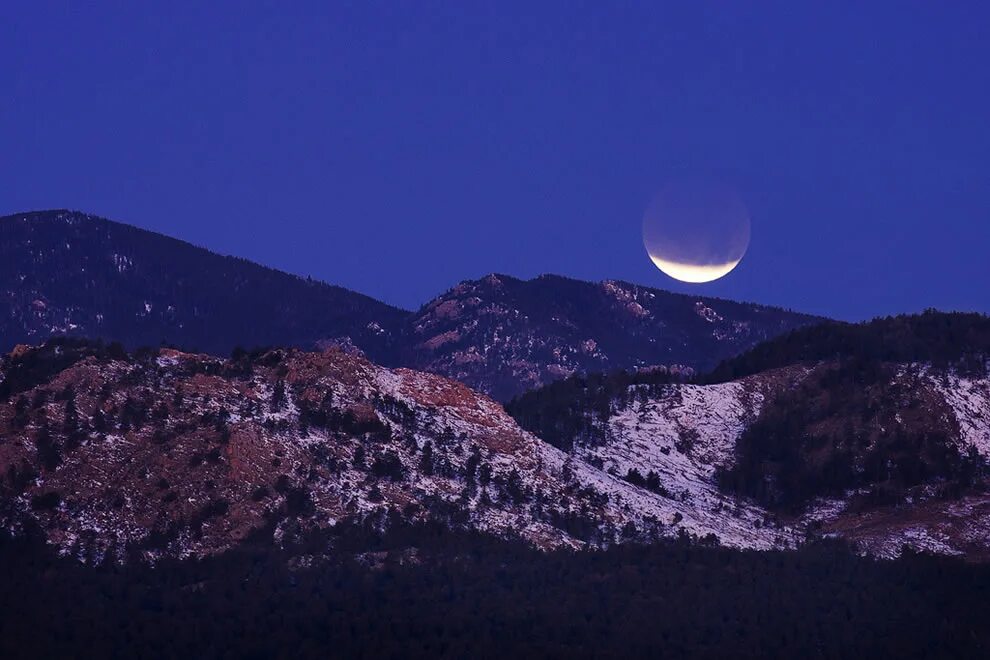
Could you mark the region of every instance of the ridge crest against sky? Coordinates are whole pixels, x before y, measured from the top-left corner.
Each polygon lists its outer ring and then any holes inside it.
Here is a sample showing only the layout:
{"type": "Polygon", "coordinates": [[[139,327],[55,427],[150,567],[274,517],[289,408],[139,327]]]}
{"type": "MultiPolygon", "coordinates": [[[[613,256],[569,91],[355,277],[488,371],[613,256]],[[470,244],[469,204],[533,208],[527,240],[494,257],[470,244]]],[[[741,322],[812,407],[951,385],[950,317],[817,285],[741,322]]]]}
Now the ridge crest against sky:
{"type": "Polygon", "coordinates": [[[549,271],[592,281],[613,278],[676,291],[754,301],[850,320],[930,308],[990,312],[990,180],[990,67],[990,40],[984,38],[990,7],[982,3],[763,4],[684,3],[498,3],[484,7],[322,3],[171,3],[156,10],[124,4],[92,9],[44,2],[12,2],[0,23],[0,154],[0,215],[45,208],[73,208],[139,226],[295,273],[307,274],[413,310],[452,282],[501,271],[525,278],[549,271]],[[678,283],[657,271],[643,248],[640,231],[644,209],[664,182],[683,175],[715,177],[732,185],[752,215],[752,239],[744,261],[723,279],[703,286],[678,283]]]}

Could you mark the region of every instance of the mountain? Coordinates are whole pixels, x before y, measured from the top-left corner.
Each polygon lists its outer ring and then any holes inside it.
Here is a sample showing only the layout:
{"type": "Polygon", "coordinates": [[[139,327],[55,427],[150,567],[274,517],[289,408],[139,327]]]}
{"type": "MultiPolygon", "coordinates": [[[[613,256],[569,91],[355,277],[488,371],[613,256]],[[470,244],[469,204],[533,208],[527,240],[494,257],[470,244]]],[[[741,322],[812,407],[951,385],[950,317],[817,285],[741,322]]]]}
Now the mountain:
{"type": "Polygon", "coordinates": [[[0,217],[0,351],[61,334],[122,342],[127,348],[165,344],[226,356],[236,347],[291,346],[306,348],[333,345],[361,352],[379,364],[406,366],[458,379],[501,400],[572,374],[635,368],[703,371],[761,341],[822,319],[774,308],[679,294],[613,281],[590,283],[549,275],[525,281],[499,274],[461,283],[412,314],[356,293],[283,273],[236,258],[222,256],[161,235],[76,212],[48,211],[0,217]]]}
{"type": "MultiPolygon", "coordinates": [[[[790,547],[798,540],[791,531],[762,525],[766,513],[741,501],[719,505],[734,511],[733,516],[638,486],[567,454],[520,429],[497,403],[453,380],[407,369],[390,370],[336,349],[316,353],[280,349],[240,355],[229,360],[161,348],[128,355],[117,346],[62,338],[34,348],[22,347],[5,358],[0,366],[0,466],[2,481],[0,522],[9,530],[38,526],[49,543],[82,560],[203,556],[223,552],[264,530],[278,543],[329,535],[347,525],[431,524],[520,540],[539,548],[582,547],[686,535],[714,540],[733,547],[790,547]]],[[[324,542],[322,552],[332,551],[333,541],[324,542]]]]}
{"type": "Polygon", "coordinates": [[[723,381],[797,363],[809,364],[825,360],[852,359],[892,363],[927,362],[940,366],[956,365],[965,370],[983,371],[983,357],[990,354],[990,317],[976,313],[948,313],[929,310],[921,314],[884,317],[865,323],[854,324],[831,321],[801,328],[774,338],[726,360],[704,377],[707,382],[723,381]]]}
{"type": "Polygon", "coordinates": [[[156,346],[163,342],[226,356],[236,346],[298,345],[313,346],[320,342],[354,343],[375,360],[390,361],[398,329],[408,313],[352,291],[280,272],[237,258],[220,256],[184,242],[126,225],[70,211],[44,211],[0,218],[0,343],[5,351],[20,343],[38,343],[53,335],[87,336],[122,342],[129,347],[156,346]]]}
{"type": "Polygon", "coordinates": [[[929,313],[856,324],[829,322],[761,306],[684,296],[612,281],[595,284],[546,275],[526,282],[499,274],[461,284],[412,314],[355,293],[299,278],[123,225],[66,211],[0,219],[0,276],[4,341],[16,348],[0,360],[0,519],[10,531],[38,527],[49,544],[87,560],[217,555],[260,533],[284,544],[317,537],[325,550],[342,526],[430,525],[520,541],[538,548],[583,547],[683,536],[740,548],[794,548],[808,539],[835,535],[879,556],[897,556],[903,546],[973,558],[990,557],[990,376],[990,319],[982,315],[929,313]],[[101,336],[125,344],[64,337],[38,343],[51,333],[101,336]],[[163,341],[206,351],[127,347],[163,341]],[[237,345],[287,347],[234,351],[228,359],[211,356],[237,345]],[[547,382],[501,406],[485,393],[504,399],[547,382]]]}
{"type": "Polygon", "coordinates": [[[705,370],[761,341],[821,319],[776,308],[677,294],[617,281],[585,282],[548,274],[526,281],[495,273],[480,280],[463,282],[428,304],[415,315],[406,342],[404,360],[418,368],[448,375],[503,400],[532,388],[575,374],[625,369],[705,370]]]}
{"type": "MultiPolygon", "coordinates": [[[[388,369],[336,348],[320,352],[280,349],[242,352],[227,360],[165,348],[128,353],[118,345],[61,338],[37,347],[20,347],[0,361],[0,523],[9,530],[36,528],[60,551],[87,561],[218,555],[258,536],[333,556],[340,530],[363,526],[381,530],[421,525],[518,541],[539,549],[598,547],[675,537],[747,549],[795,548],[812,539],[835,537],[854,543],[862,553],[894,558],[905,548],[982,559],[990,557],[990,386],[986,358],[975,368],[975,353],[960,348],[956,361],[887,362],[856,354],[837,359],[802,361],[722,382],[687,382],[662,373],[568,379],[514,400],[506,410],[488,397],[442,376],[402,368],[388,369]],[[584,398],[558,395],[590,382],[584,398]]],[[[975,338],[986,318],[928,315],[895,321],[907,329],[938,323],[971,325],[975,338]]],[[[863,327],[867,334],[884,329],[881,322],[863,327]]]]}
{"type": "Polygon", "coordinates": [[[980,608],[990,585],[989,392],[986,316],[929,314],[858,325],[830,325],[792,332],[722,364],[711,377],[657,370],[570,377],[512,400],[507,409],[461,383],[434,374],[375,365],[353,351],[239,350],[227,360],[163,347],[127,352],[122,345],[62,337],[34,347],[22,345],[0,359],[0,528],[0,562],[7,568],[0,608],[0,656],[65,658],[83,648],[101,655],[200,656],[259,655],[489,655],[507,653],[583,656],[647,655],[662,647],[681,657],[790,657],[798,654],[929,656],[983,657],[989,638],[980,608]],[[57,635],[35,635],[40,621],[61,621],[57,635]]]}
{"type": "Polygon", "coordinates": [[[664,375],[617,375],[569,379],[519,397],[507,407],[521,425],[568,452],[574,458],[652,490],[693,502],[695,507],[713,509],[726,497],[752,503],[785,527],[811,534],[835,535],[858,544],[862,552],[895,557],[905,547],[975,558],[990,557],[990,498],[987,494],[990,454],[990,386],[987,359],[990,354],[990,319],[980,315],[930,313],[891,318],[858,325],[836,324],[798,330],[726,362],[713,375],[691,383],[664,375]]]}

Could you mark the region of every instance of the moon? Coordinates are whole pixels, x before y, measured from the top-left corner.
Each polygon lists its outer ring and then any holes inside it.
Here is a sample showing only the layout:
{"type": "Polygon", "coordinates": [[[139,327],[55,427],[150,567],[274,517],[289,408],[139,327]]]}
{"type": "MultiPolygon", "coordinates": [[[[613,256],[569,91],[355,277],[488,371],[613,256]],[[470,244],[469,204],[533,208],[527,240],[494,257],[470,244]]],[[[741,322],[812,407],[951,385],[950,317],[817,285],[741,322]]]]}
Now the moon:
{"type": "Polygon", "coordinates": [[[655,266],[670,277],[686,283],[706,283],[724,277],[740,263],[749,245],[751,228],[749,213],[738,195],[729,186],[707,181],[680,181],[667,184],[653,200],[645,212],[643,222],[643,241],[648,254],[655,266]]]}

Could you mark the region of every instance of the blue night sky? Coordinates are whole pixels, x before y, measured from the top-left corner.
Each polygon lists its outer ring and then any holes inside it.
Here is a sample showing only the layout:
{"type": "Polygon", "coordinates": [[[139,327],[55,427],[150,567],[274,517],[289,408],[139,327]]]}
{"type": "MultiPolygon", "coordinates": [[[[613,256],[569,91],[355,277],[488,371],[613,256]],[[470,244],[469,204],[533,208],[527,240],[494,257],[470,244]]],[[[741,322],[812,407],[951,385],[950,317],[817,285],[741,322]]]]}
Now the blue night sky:
{"type": "Polygon", "coordinates": [[[990,7],[987,3],[889,2],[672,3],[428,2],[155,3],[106,2],[101,5],[5,2],[0,31],[0,214],[43,208],[75,208],[164,233],[216,250],[349,287],[411,309],[459,281],[496,271],[527,278],[548,271],[584,279],[618,278],[663,288],[769,303],[850,320],[934,307],[990,312],[990,7]],[[716,176],[733,184],[752,213],[752,244],[742,264],[725,279],[706,285],[677,284],[654,268],[641,245],[641,214],[662,182],[682,175],[716,176]]]}

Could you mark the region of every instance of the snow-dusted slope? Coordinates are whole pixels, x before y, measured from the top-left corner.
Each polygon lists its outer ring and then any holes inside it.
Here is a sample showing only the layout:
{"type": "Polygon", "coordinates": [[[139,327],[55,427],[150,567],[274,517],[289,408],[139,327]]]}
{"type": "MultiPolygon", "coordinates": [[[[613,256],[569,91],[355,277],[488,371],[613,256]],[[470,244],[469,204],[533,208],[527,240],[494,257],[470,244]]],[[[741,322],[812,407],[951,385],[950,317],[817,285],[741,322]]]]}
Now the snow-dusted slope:
{"type": "MultiPolygon", "coordinates": [[[[952,482],[941,476],[901,491],[900,500],[878,504],[865,489],[816,502],[801,516],[774,514],[749,499],[719,491],[719,469],[734,467],[740,435],[779,397],[808,382],[819,367],[792,367],[715,385],[632,386],[612,406],[600,434],[576,442],[570,452],[561,451],[519,427],[498,403],[454,380],[408,369],[387,369],[340,350],[313,353],[279,350],[227,360],[169,350],[133,357],[111,348],[69,342],[19,350],[0,362],[0,521],[11,530],[36,523],[54,546],[83,559],[206,555],[222,551],[260,533],[286,544],[357,521],[380,526],[428,521],[523,540],[540,548],[583,547],[684,535],[741,548],[789,548],[818,533],[854,540],[864,552],[893,557],[904,545],[936,552],[990,557],[990,500],[978,487],[983,481],[952,482]]],[[[873,401],[866,423],[887,433],[900,425],[946,430],[946,441],[961,455],[987,457],[988,381],[919,365],[901,366],[873,401]]]]}
{"type": "MultiPolygon", "coordinates": [[[[274,523],[274,539],[284,542],[346,522],[433,521],[527,541],[539,547],[578,547],[685,534],[714,537],[731,546],[765,548],[791,543],[787,533],[762,527],[756,512],[727,505],[725,516],[682,497],[670,497],[636,486],[582,459],[569,456],[519,428],[497,403],[453,380],[407,369],[389,370],[345,352],[278,351],[230,362],[165,349],[156,356],[123,359],[98,353],[83,357],[42,384],[14,393],[0,407],[0,470],[10,476],[4,486],[4,525],[15,529],[30,518],[60,550],[85,558],[207,554],[222,551],[274,523]]],[[[35,349],[24,349],[17,361],[33,364],[56,358],[67,349],[54,345],[37,358],[35,349]]]]}
{"type": "Polygon", "coordinates": [[[687,485],[709,479],[716,468],[732,460],[736,439],[758,413],[763,400],[762,393],[739,382],[706,386],[694,385],[666,385],[660,396],[648,399],[637,398],[635,393],[645,387],[631,386],[632,400],[629,405],[616,411],[610,419],[607,434],[610,440],[606,446],[585,449],[587,455],[600,457],[609,468],[613,467],[622,475],[630,468],[637,468],[641,471],[656,469],[669,476],[674,491],[682,476],[690,474],[687,485]]]}
{"type": "Polygon", "coordinates": [[[637,387],[633,385],[629,404],[616,410],[607,423],[605,443],[600,445],[578,444],[573,455],[587,463],[600,466],[608,473],[629,479],[630,471],[653,481],[653,489],[663,493],[670,509],[684,518],[682,525],[696,535],[715,534],[723,544],[759,548],[790,545],[796,540],[795,530],[775,524],[767,511],[749,502],[724,495],[715,484],[715,471],[732,460],[736,439],[759,412],[763,396],[753,382],[740,382],[707,386],[691,385],[667,385],[658,397],[648,398],[637,396],[637,387]]]}
{"type": "MultiPolygon", "coordinates": [[[[930,552],[981,557],[990,555],[990,497],[984,496],[979,485],[958,487],[940,478],[907,490],[900,501],[879,504],[869,497],[870,488],[851,491],[840,497],[819,498],[800,516],[775,515],[750,500],[720,491],[716,476],[720,468],[732,467],[740,435],[758,418],[762,407],[826,365],[815,368],[795,367],[750,376],[739,381],[709,385],[677,384],[649,387],[632,385],[626,394],[614,401],[599,439],[577,438],[571,454],[577,459],[622,478],[629,479],[665,494],[670,505],[681,502],[682,525],[693,531],[712,529],[724,543],[747,547],[762,547],[769,527],[774,529],[773,544],[784,545],[817,535],[838,536],[855,543],[862,552],[884,557],[897,556],[904,547],[930,552]],[[765,534],[756,539],[750,533],[757,529],[765,534]]],[[[898,425],[908,432],[913,424],[945,431],[951,452],[990,459],[990,379],[961,376],[954,371],[913,363],[894,369],[891,382],[882,384],[871,419],[885,433],[896,433],[898,425]]]]}
{"type": "MultiPolygon", "coordinates": [[[[805,520],[829,535],[841,536],[854,543],[862,552],[885,558],[897,557],[905,548],[938,554],[965,555],[971,559],[985,560],[990,557],[990,498],[985,491],[985,483],[977,478],[977,484],[957,495],[941,493],[939,482],[918,488],[902,501],[892,505],[875,507],[849,506],[856,493],[850,493],[846,499],[823,502],[806,514],[805,520]]],[[[960,455],[974,456],[985,465],[982,469],[986,474],[986,462],[990,457],[990,378],[960,375],[955,369],[935,368],[926,364],[908,364],[898,369],[897,382],[918,399],[926,401],[931,423],[945,430],[960,455]]],[[[899,410],[894,417],[894,424],[908,423],[899,410]]]]}
{"type": "Polygon", "coordinates": [[[953,372],[935,372],[925,369],[924,374],[928,376],[936,392],[942,396],[951,409],[959,429],[959,438],[964,445],[973,447],[985,458],[990,459],[990,379],[961,376],[953,372]]]}

